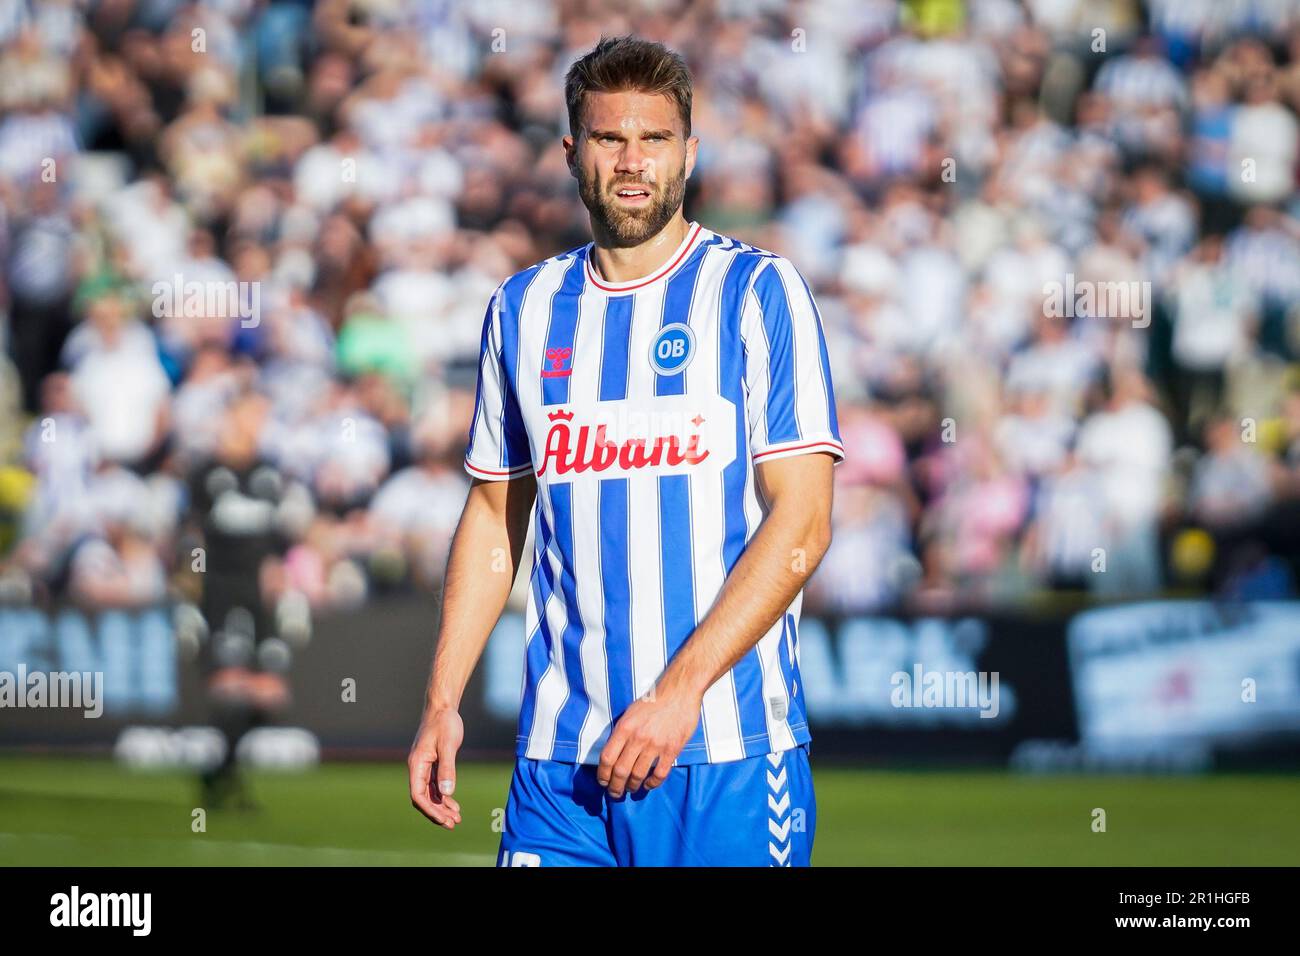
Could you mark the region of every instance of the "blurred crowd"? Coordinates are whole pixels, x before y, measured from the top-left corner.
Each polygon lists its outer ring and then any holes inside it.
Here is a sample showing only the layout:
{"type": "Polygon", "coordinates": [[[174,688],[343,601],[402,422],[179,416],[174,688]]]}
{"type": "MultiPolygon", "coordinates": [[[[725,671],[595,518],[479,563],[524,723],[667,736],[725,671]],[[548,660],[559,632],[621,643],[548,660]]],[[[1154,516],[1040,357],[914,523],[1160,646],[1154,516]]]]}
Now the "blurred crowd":
{"type": "Polygon", "coordinates": [[[251,569],[264,606],[351,607],[384,590],[436,587],[469,479],[462,468],[485,304],[505,275],[590,239],[586,216],[562,157],[564,71],[602,35],[636,32],[682,51],[695,75],[694,131],[701,143],[685,211],[712,229],[789,256],[812,284],[824,322],[848,460],[837,469],[834,543],[806,596],[810,611],[920,610],[1183,593],[1252,599],[1295,595],[1300,556],[1300,0],[919,0],[626,0],[319,0],[0,0],[0,515],[0,598],[128,606],[201,593],[209,559],[233,577],[251,569]]]}

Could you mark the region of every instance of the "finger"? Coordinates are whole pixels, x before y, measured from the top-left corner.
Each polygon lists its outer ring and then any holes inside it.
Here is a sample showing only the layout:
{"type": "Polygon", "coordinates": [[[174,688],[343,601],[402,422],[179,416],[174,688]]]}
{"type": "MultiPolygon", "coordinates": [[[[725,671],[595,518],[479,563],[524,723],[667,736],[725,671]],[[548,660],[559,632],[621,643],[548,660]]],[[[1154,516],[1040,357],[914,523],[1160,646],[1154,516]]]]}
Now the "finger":
{"type": "Polygon", "coordinates": [[[612,770],[609,784],[607,789],[610,795],[616,798],[622,797],[626,790],[627,781],[633,767],[640,754],[640,745],[630,741],[622,750],[612,770]]]}
{"type": "Polygon", "coordinates": [[[439,758],[433,769],[432,779],[435,792],[434,799],[449,809],[453,816],[453,823],[461,822],[459,805],[452,795],[455,789],[457,777],[456,771],[457,743],[445,740],[439,744],[439,758]]]}
{"type": "Polygon", "coordinates": [[[625,745],[626,737],[616,727],[602,751],[597,771],[597,780],[601,787],[608,787],[613,774],[614,765],[619,758],[625,745]]]}
{"type": "Polygon", "coordinates": [[[434,802],[430,793],[430,780],[431,772],[436,761],[436,751],[430,750],[412,757],[408,764],[410,797],[413,805],[425,816],[439,825],[445,825],[449,817],[447,810],[434,802]]]}
{"type": "Polygon", "coordinates": [[[452,795],[454,793],[457,779],[456,766],[457,746],[444,743],[440,748],[440,757],[435,768],[434,780],[438,793],[443,800],[450,805],[456,805],[452,795]]]}
{"type": "Polygon", "coordinates": [[[632,793],[638,792],[658,757],[655,748],[645,748],[633,765],[627,784],[627,792],[632,793]]]}
{"type": "MultiPolygon", "coordinates": [[[[431,798],[435,806],[442,808],[444,816],[450,823],[457,824],[462,822],[461,810],[458,803],[453,797],[438,793],[436,784],[432,784],[430,788],[431,798]]],[[[433,781],[438,780],[440,775],[436,764],[433,770],[433,781]]]]}
{"type": "Polygon", "coordinates": [[[673,765],[673,760],[668,758],[665,754],[660,754],[658,759],[653,769],[646,780],[645,784],[646,790],[652,790],[658,787],[665,781],[671,770],[673,765]]]}
{"type": "Polygon", "coordinates": [[[427,799],[428,784],[429,776],[436,754],[430,753],[412,753],[408,759],[409,791],[412,803],[423,811],[422,801],[427,799]]]}

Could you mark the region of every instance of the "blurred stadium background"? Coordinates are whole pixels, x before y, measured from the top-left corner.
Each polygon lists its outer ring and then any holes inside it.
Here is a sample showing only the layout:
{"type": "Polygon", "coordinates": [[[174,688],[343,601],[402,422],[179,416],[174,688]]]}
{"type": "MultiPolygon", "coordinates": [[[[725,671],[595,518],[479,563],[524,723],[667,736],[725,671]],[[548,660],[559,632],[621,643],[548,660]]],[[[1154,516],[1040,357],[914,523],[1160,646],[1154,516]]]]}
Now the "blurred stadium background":
{"type": "Polygon", "coordinates": [[[602,34],[637,32],[681,50],[695,73],[699,164],[687,187],[687,217],[791,258],[812,284],[825,322],[848,461],[837,470],[834,545],[807,593],[800,647],[819,790],[818,863],[1296,864],[1300,784],[1300,3],[1295,0],[807,0],[512,0],[0,0],[0,673],[102,673],[104,712],[0,706],[0,863],[492,863],[518,698],[522,596],[517,592],[466,698],[460,830],[438,833],[409,807],[402,761],[420,710],[444,556],[469,482],[459,463],[472,404],[482,309],[504,275],[588,240],[586,215],[563,163],[563,71],[602,34]],[[992,706],[896,706],[892,676],[997,674],[992,706]],[[195,776],[226,759],[253,772],[242,795],[200,790],[195,776]],[[1109,813],[1108,836],[1090,830],[1095,807],[1109,813]],[[211,808],[205,833],[192,830],[193,808],[211,808]]]}

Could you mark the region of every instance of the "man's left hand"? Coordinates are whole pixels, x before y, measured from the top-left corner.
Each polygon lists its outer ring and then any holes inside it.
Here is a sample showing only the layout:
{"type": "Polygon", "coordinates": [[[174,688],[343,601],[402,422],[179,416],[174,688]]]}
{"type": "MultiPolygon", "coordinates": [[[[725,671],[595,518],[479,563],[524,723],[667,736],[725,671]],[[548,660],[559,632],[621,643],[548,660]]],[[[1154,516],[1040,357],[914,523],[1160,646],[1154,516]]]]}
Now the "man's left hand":
{"type": "Polygon", "coordinates": [[[654,789],[663,783],[679,753],[694,732],[699,722],[702,698],[694,694],[678,693],[670,695],[648,695],[632,703],[617,721],[602,751],[596,777],[612,797],[619,798],[626,792],[634,793],[644,784],[647,789],[654,789]]]}

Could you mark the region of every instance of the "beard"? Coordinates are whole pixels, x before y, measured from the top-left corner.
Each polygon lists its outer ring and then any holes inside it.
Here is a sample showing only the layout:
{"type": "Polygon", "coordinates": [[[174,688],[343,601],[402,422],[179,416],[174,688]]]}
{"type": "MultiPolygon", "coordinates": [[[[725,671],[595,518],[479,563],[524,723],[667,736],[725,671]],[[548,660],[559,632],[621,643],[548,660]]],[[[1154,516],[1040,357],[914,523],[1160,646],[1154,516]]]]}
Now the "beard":
{"type": "Polygon", "coordinates": [[[596,178],[579,171],[579,196],[594,220],[608,233],[617,247],[632,247],[640,244],[659,233],[682,205],[685,188],[685,160],[676,174],[659,183],[651,183],[624,178],[610,184],[607,189],[602,190],[596,178]],[[619,189],[632,186],[650,190],[650,200],[644,207],[634,208],[621,206],[613,194],[619,189]]]}

